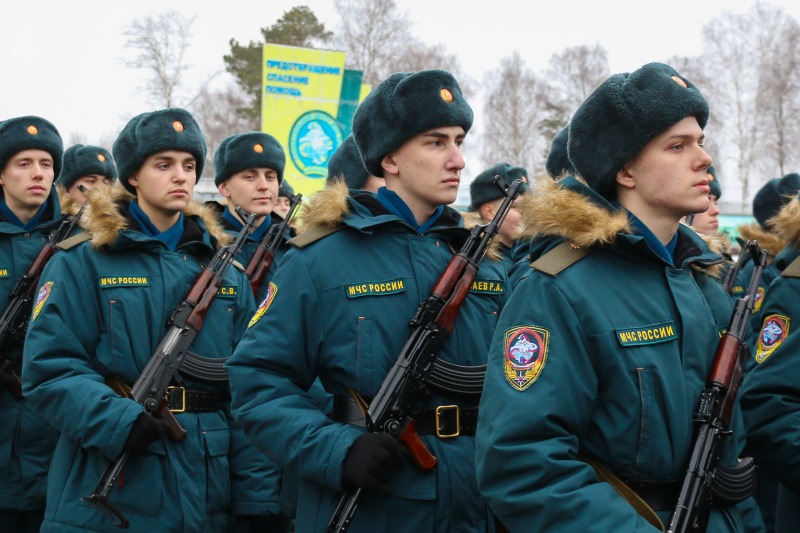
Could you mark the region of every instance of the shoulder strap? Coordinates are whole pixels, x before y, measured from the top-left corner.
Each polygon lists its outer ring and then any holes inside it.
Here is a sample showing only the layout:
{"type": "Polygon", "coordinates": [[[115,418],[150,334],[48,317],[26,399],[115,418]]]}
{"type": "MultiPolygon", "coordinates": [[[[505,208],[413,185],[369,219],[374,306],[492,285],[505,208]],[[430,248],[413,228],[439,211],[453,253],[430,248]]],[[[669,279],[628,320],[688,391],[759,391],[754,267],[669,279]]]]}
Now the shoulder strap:
{"type": "Polygon", "coordinates": [[[579,247],[565,240],[530,264],[531,268],[554,277],[567,268],[592,252],[592,248],[588,248],[579,247]]]}
{"type": "Polygon", "coordinates": [[[781,272],[780,276],[788,278],[800,278],[800,256],[799,256],[794,260],[781,272]]]}
{"type": "Polygon", "coordinates": [[[288,241],[290,244],[298,248],[302,249],[311,244],[321,239],[341,230],[344,227],[341,225],[334,226],[316,226],[293,238],[288,241]]]}
{"type": "Polygon", "coordinates": [[[66,250],[76,246],[82,243],[90,240],[92,236],[90,232],[82,232],[62,241],[55,246],[62,250],[66,250]]]}
{"type": "Polygon", "coordinates": [[[243,272],[246,270],[245,266],[241,265],[243,264],[236,260],[233,260],[232,263],[233,266],[243,272]]]}

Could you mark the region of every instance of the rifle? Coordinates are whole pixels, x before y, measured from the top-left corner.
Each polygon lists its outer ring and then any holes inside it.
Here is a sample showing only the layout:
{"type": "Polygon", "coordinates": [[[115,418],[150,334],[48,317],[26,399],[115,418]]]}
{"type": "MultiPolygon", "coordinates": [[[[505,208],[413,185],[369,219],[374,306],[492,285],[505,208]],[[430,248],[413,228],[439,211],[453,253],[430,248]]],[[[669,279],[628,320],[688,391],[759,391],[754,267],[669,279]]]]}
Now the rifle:
{"type": "MultiPolygon", "coordinates": [[[[517,179],[509,186],[497,175],[492,180],[503,191],[505,198],[492,221],[485,225],[476,225],[460,250],[450,261],[429,297],[422,301],[409,325],[411,332],[392,368],[386,376],[365,415],[367,429],[371,432],[389,434],[408,448],[413,461],[421,471],[431,471],[438,461],[428,450],[416,432],[413,406],[427,396],[427,379],[437,358],[437,354],[452,331],[457,314],[477,274],[478,267],[518,195],[522,180],[517,179]]],[[[363,489],[357,487],[344,493],[334,514],[327,527],[326,533],[346,533],[358,508],[363,489]]]]}
{"type": "MultiPolygon", "coordinates": [[[[219,248],[210,263],[203,269],[187,295],[175,309],[167,323],[167,331],[160,341],[140,376],[131,388],[131,399],[143,406],[145,411],[167,422],[167,434],[176,443],[186,437],[186,430],[182,428],[169,409],[169,403],[166,397],[167,390],[197,334],[202,327],[204,319],[216,295],[228,269],[245,242],[248,235],[254,224],[256,216],[237,207],[237,212],[244,222],[244,226],[231,245],[219,248]]],[[[108,498],[130,456],[126,450],[115,463],[110,463],[102,475],[91,496],[80,499],[92,505],[105,514],[119,528],[126,529],[130,526],[127,518],[108,498]]]]}
{"type": "Polygon", "coordinates": [[[290,196],[290,208],[282,222],[279,225],[269,228],[259,243],[244,272],[250,280],[254,295],[258,295],[259,289],[273,261],[279,246],[285,242],[285,233],[289,223],[293,217],[302,197],[300,193],[290,196]]]}
{"type": "Polygon", "coordinates": [[[722,283],[723,287],[731,296],[733,291],[733,286],[739,273],[743,267],[747,259],[747,255],[745,252],[745,241],[738,237],[735,237],[741,248],[741,251],[735,264],[731,269],[729,269],[724,278],[722,283]]]}
{"type": "MultiPolygon", "coordinates": [[[[22,398],[22,385],[20,379],[13,370],[13,365],[9,357],[11,349],[23,341],[28,327],[33,302],[39,279],[44,268],[52,256],[58,251],[57,244],[71,236],[75,230],[84,210],[85,202],[76,215],[62,220],[57,229],[51,233],[46,244],[42,248],[27,271],[16,283],[9,295],[9,303],[5,310],[0,318],[0,372],[6,374],[6,380],[11,391],[17,398],[22,398]]],[[[85,188],[79,184],[80,191],[85,193],[85,188]]]]}
{"type": "Polygon", "coordinates": [[[728,330],[719,341],[711,371],[701,394],[698,408],[692,419],[698,425],[688,469],[675,510],[671,517],[668,533],[705,532],[712,505],[714,501],[730,504],[741,502],[754,493],[757,487],[756,466],[750,457],[742,459],[736,467],[730,467],[720,464],[723,438],[731,434],[730,427],[731,417],[742,376],[742,363],[749,355],[749,347],[743,342],[763,269],[766,265],[767,252],[759,248],[757,244],[747,241],[745,246],[752,256],[756,264],[746,295],[736,301],[728,330]]]}

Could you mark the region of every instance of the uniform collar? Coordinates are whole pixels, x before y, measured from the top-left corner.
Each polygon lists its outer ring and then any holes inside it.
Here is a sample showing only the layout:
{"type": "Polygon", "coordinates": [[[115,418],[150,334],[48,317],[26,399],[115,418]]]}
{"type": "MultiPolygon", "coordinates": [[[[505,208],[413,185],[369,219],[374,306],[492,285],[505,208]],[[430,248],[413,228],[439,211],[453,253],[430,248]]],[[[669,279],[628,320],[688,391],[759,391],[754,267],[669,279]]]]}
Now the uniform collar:
{"type": "Polygon", "coordinates": [[[421,225],[419,225],[410,209],[400,196],[384,187],[378,188],[377,198],[380,203],[390,211],[396,215],[414,229],[418,234],[422,234],[432,227],[441,215],[444,209],[442,205],[438,206],[433,215],[425,222],[421,225]]]}
{"type": "Polygon", "coordinates": [[[0,202],[0,209],[8,222],[11,224],[20,228],[27,232],[31,231],[37,227],[47,210],[49,199],[46,200],[31,220],[27,223],[23,223],[13,212],[8,206],[4,197],[0,202]]]}
{"type": "MultiPolygon", "coordinates": [[[[250,233],[249,238],[257,242],[260,242],[265,233],[268,231],[272,223],[272,219],[270,215],[266,215],[260,226],[250,233]]],[[[223,213],[223,219],[227,222],[226,226],[233,228],[237,231],[241,231],[244,225],[226,206],[223,213]]]]}
{"type": "Polygon", "coordinates": [[[159,240],[165,243],[170,251],[175,251],[184,233],[184,217],[182,211],[179,215],[179,217],[175,224],[163,232],[160,232],[152,223],[148,215],[138,206],[138,201],[134,200],[129,204],[129,211],[131,215],[140,225],[143,233],[148,236],[159,240]]]}

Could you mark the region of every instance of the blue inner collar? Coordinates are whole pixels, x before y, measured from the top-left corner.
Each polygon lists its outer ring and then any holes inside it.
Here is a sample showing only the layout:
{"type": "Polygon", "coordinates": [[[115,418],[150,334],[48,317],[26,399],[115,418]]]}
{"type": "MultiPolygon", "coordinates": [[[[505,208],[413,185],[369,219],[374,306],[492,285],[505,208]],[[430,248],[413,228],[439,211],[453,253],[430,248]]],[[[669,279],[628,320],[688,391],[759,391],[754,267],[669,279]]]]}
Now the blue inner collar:
{"type": "MultiPolygon", "coordinates": [[[[271,225],[272,221],[272,217],[269,215],[265,215],[263,222],[247,237],[259,243],[260,241],[271,225]]],[[[223,218],[232,224],[240,232],[244,225],[230,210],[227,206],[223,214],[223,218]]]]}
{"type": "Polygon", "coordinates": [[[181,212],[178,219],[175,224],[164,232],[160,232],[152,223],[149,217],[141,208],[136,200],[130,203],[129,210],[132,216],[141,226],[144,234],[159,240],[165,243],[170,251],[175,251],[184,231],[183,216],[181,212]]]}
{"type": "Polygon", "coordinates": [[[33,231],[39,223],[48,205],[48,199],[44,202],[38,211],[28,223],[23,223],[13,212],[8,206],[4,197],[0,203],[0,208],[6,217],[8,222],[26,231],[33,231]]]}
{"type": "Polygon", "coordinates": [[[674,266],[674,253],[677,242],[678,232],[675,233],[669,243],[665,246],[660,241],[644,223],[629,210],[628,215],[633,227],[634,233],[638,236],[643,237],[651,249],[660,257],[670,264],[674,266]]]}
{"type": "Polygon", "coordinates": [[[414,229],[418,234],[422,234],[432,227],[432,226],[443,212],[444,206],[441,205],[437,207],[433,215],[425,222],[421,225],[418,225],[414,216],[410,209],[400,196],[384,187],[379,187],[377,195],[378,201],[385,207],[404,221],[414,229]]]}

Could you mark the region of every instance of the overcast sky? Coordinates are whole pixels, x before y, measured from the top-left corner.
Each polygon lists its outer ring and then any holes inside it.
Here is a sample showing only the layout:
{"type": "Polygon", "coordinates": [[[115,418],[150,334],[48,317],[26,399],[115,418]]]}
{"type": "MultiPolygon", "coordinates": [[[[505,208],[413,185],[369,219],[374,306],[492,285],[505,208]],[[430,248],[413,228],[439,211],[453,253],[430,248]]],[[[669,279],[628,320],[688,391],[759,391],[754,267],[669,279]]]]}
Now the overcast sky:
{"type": "MultiPolygon", "coordinates": [[[[0,120],[28,114],[41,115],[56,124],[67,145],[75,133],[91,144],[115,137],[130,116],[154,109],[139,92],[145,73],[123,67],[120,59],[134,55],[125,46],[123,30],[133,19],[171,8],[197,16],[189,59],[194,68],[190,79],[197,80],[210,73],[224,70],[222,56],[229,51],[230,38],[243,42],[260,39],[259,28],[272,24],[294,5],[308,5],[329,30],[336,30],[337,18],[331,0],[195,1],[189,2],[144,0],[116,2],[94,0],[18,2],[4,0],[0,6],[0,120]]],[[[608,50],[612,72],[631,71],[650,61],[659,61],[674,55],[700,54],[702,26],[725,9],[741,14],[754,4],[754,0],[703,0],[691,2],[647,2],[632,0],[530,2],[520,9],[522,2],[507,0],[449,2],[397,0],[413,22],[412,32],[427,44],[443,43],[449,52],[458,56],[467,74],[479,81],[516,49],[536,72],[545,69],[550,56],[570,46],[599,43],[608,50]]],[[[800,2],[770,1],[800,20],[800,2]]],[[[224,85],[229,78],[223,73],[216,81],[224,85]]],[[[476,174],[481,169],[466,169],[467,176],[476,174]]]]}

